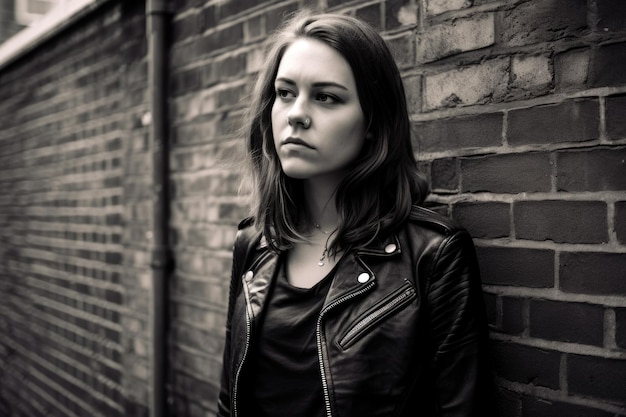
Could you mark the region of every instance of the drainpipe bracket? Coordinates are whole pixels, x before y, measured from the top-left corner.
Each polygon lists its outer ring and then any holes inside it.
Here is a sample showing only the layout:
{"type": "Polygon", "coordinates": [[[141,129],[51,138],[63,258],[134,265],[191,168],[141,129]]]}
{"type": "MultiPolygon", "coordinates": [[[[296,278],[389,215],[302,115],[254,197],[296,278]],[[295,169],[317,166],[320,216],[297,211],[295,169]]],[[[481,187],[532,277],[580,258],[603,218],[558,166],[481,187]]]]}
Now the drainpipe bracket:
{"type": "Polygon", "coordinates": [[[174,266],[174,260],[171,251],[165,246],[161,246],[152,248],[151,253],[150,267],[155,270],[165,270],[169,271],[173,270],[174,266]]]}
{"type": "Polygon", "coordinates": [[[146,9],[147,14],[172,14],[174,11],[174,7],[169,0],[149,0],[147,3],[147,11],[146,9]]]}

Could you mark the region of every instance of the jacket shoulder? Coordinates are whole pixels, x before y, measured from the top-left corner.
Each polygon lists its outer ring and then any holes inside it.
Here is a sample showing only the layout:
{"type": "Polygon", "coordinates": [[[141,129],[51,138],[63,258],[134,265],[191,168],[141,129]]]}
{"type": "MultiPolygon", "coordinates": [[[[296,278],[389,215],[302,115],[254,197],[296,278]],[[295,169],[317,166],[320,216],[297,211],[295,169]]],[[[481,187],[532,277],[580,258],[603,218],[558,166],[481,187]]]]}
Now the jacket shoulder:
{"type": "Polygon", "coordinates": [[[249,262],[249,258],[258,242],[261,234],[254,226],[254,220],[251,216],[241,221],[238,226],[238,229],[233,247],[233,276],[239,276],[249,262]]]}
{"type": "Polygon", "coordinates": [[[237,255],[237,252],[243,252],[241,251],[249,252],[259,238],[261,233],[255,229],[254,224],[254,217],[247,217],[241,221],[238,225],[238,230],[236,235],[234,247],[235,251],[235,255],[237,255]]]}
{"type": "Polygon", "coordinates": [[[409,222],[416,224],[419,224],[424,227],[435,230],[445,235],[451,235],[464,230],[460,225],[453,220],[432,210],[419,206],[413,206],[409,218],[409,222]]]}
{"type": "Polygon", "coordinates": [[[253,225],[255,221],[254,217],[245,217],[238,225],[238,230],[242,230],[248,228],[253,225]]]}

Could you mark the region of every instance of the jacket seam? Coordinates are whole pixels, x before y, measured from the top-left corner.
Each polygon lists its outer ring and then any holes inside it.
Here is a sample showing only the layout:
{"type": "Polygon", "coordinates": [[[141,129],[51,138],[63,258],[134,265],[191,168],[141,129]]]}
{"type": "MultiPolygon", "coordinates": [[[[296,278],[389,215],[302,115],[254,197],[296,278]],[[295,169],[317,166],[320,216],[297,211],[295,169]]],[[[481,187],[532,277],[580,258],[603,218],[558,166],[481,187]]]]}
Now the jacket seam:
{"type": "MultiPolygon", "coordinates": [[[[439,246],[435,256],[433,260],[431,269],[428,274],[426,289],[426,299],[430,301],[430,294],[431,290],[432,280],[436,272],[439,268],[439,264],[442,256],[445,252],[454,242],[459,240],[461,235],[461,234],[465,233],[461,230],[460,230],[444,238],[439,246]]],[[[433,346],[437,349],[433,353],[433,363],[436,363],[441,354],[446,352],[441,352],[438,346],[433,346]]],[[[428,304],[428,311],[430,317],[431,306],[429,301],[428,304]]]]}

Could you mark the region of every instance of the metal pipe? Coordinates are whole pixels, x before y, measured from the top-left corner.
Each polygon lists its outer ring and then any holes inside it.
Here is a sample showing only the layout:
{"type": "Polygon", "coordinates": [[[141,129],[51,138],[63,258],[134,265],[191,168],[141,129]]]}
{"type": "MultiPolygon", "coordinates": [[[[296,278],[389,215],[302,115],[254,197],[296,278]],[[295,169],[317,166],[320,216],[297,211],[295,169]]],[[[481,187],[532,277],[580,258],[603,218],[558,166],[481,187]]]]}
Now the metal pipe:
{"type": "Polygon", "coordinates": [[[152,270],[152,284],[151,321],[152,341],[150,406],[150,417],[166,417],[168,413],[166,384],[167,350],[167,292],[168,276],[172,268],[173,259],[168,238],[169,208],[168,188],[169,178],[169,151],[167,130],[166,61],[167,54],[166,31],[170,12],[167,0],[147,0],[146,9],[146,18],[148,42],[148,85],[150,101],[150,132],[152,159],[153,203],[151,266],[152,270]]]}

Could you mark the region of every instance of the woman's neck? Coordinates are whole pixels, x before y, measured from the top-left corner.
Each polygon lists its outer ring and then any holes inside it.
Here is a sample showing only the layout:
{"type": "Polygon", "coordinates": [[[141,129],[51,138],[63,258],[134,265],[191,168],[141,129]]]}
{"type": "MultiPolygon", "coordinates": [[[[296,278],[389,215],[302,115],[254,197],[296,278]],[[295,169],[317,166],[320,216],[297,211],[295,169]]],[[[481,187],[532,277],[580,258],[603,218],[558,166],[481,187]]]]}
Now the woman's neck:
{"type": "Polygon", "coordinates": [[[311,220],[316,224],[312,225],[319,228],[324,231],[331,231],[338,227],[339,217],[335,202],[335,193],[337,185],[335,182],[324,181],[315,179],[309,179],[304,182],[304,189],[307,207],[311,220]]]}

